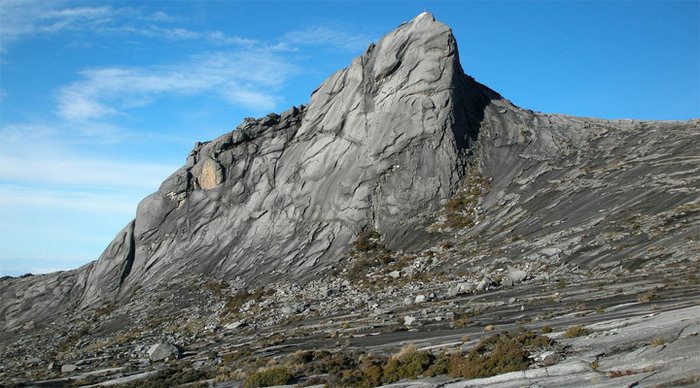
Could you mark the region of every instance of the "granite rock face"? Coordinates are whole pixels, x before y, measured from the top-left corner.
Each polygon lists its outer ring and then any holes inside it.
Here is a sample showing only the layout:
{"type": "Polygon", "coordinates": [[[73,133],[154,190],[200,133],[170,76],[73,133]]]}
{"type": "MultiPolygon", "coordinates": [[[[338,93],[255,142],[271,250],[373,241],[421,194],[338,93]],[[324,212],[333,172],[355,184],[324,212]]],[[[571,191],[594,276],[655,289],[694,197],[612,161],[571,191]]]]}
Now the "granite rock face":
{"type": "MultiPolygon", "coordinates": [[[[624,252],[606,251],[602,242],[584,253],[572,256],[580,243],[592,243],[602,235],[585,231],[605,224],[605,214],[670,213],[698,198],[697,159],[700,131],[698,122],[656,122],[611,121],[542,114],[519,108],[463,73],[454,37],[449,28],[424,12],[372,45],[348,67],[333,74],[314,91],[307,105],[257,119],[246,119],[235,130],[209,142],[196,144],[183,165],[138,205],[135,219],[120,231],[98,260],[73,271],[0,281],[0,325],[14,329],[49,321],[59,310],[93,308],[107,302],[129,298],[135,290],[154,288],[191,274],[224,279],[241,289],[283,279],[303,282],[338,267],[359,232],[369,227],[381,233],[382,243],[394,250],[420,249],[435,239],[427,228],[443,205],[462,185],[470,162],[489,182],[490,190],[480,202],[480,220],[466,235],[487,243],[515,237],[531,243],[517,247],[523,258],[553,256],[593,265],[617,261],[624,252]]],[[[689,249],[682,239],[692,232],[686,228],[663,244],[682,252],[689,249]]]]}

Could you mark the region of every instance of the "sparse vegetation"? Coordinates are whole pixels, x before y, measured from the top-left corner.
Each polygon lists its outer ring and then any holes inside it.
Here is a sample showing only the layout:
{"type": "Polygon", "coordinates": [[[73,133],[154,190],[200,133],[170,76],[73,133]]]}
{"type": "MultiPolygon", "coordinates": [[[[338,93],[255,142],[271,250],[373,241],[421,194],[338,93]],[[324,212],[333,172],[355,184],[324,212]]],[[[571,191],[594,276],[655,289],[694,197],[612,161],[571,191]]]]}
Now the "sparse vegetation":
{"type": "Polygon", "coordinates": [[[451,327],[459,329],[459,328],[463,328],[466,327],[472,323],[471,319],[465,314],[455,314],[451,323],[451,327]]]}
{"type": "Polygon", "coordinates": [[[225,296],[226,300],[223,308],[220,314],[220,318],[235,316],[245,304],[251,301],[259,302],[263,298],[271,293],[272,291],[260,288],[252,291],[245,290],[241,290],[233,294],[234,295],[225,296]]]}
{"type": "Polygon", "coordinates": [[[551,326],[547,325],[546,325],[542,327],[541,326],[540,332],[544,334],[552,333],[553,332],[553,328],[551,326]]]}
{"type": "Polygon", "coordinates": [[[507,332],[497,334],[481,340],[466,356],[453,355],[450,360],[448,372],[451,377],[476,378],[493,376],[498,374],[527,369],[530,364],[529,349],[539,347],[548,347],[552,345],[552,340],[548,338],[529,331],[523,331],[516,334],[511,334],[507,332]]]}
{"type": "Polygon", "coordinates": [[[368,272],[373,269],[378,267],[385,266],[395,261],[392,251],[381,244],[381,236],[373,227],[367,226],[360,232],[353,243],[355,250],[354,258],[348,272],[348,277],[353,280],[363,280],[368,272]]]}
{"type": "Polygon", "coordinates": [[[667,339],[666,339],[662,337],[657,337],[652,340],[650,344],[653,347],[659,347],[664,345],[667,343],[667,339]]]}
{"type": "Polygon", "coordinates": [[[360,252],[367,252],[372,251],[381,247],[380,240],[380,235],[372,226],[367,226],[358,234],[353,244],[355,249],[360,252]]]}
{"type": "Polygon", "coordinates": [[[208,379],[212,377],[213,373],[209,370],[201,369],[197,370],[193,369],[179,369],[169,368],[160,371],[150,378],[135,383],[123,385],[126,388],[167,388],[199,381],[208,379]]]}
{"type": "Polygon", "coordinates": [[[415,345],[411,344],[401,349],[399,353],[391,357],[383,368],[383,382],[390,383],[404,379],[415,379],[429,369],[435,358],[430,352],[419,350],[415,345]]]}
{"type": "Polygon", "coordinates": [[[107,302],[102,305],[94,310],[93,317],[95,319],[111,314],[116,308],[116,306],[114,302],[107,302]]]}
{"type": "Polygon", "coordinates": [[[580,325],[575,325],[570,327],[565,331],[564,336],[566,338],[572,338],[584,336],[588,335],[592,333],[592,331],[580,325]]]}
{"type": "Polygon", "coordinates": [[[628,369],[624,370],[612,370],[607,372],[608,377],[611,378],[616,378],[635,374],[636,372],[632,370],[628,369]]]}
{"type": "Polygon", "coordinates": [[[261,369],[249,375],[244,386],[249,387],[258,387],[270,383],[283,384],[293,381],[294,376],[311,376],[322,375],[326,377],[313,379],[314,383],[320,383],[332,386],[372,387],[407,379],[448,374],[453,377],[463,377],[467,378],[482,377],[528,368],[531,363],[529,356],[532,349],[551,347],[555,341],[530,331],[521,331],[513,334],[507,332],[493,335],[483,339],[470,351],[464,354],[458,352],[435,355],[429,351],[421,350],[413,344],[406,345],[398,352],[390,357],[366,354],[320,351],[298,351],[288,356],[283,366],[261,369]]]}
{"type": "Polygon", "coordinates": [[[242,386],[245,388],[251,388],[266,387],[278,385],[284,385],[290,383],[294,376],[288,368],[284,366],[276,366],[278,367],[263,368],[250,374],[245,380],[242,386]]]}
{"type": "Polygon", "coordinates": [[[655,294],[654,290],[648,290],[638,295],[637,300],[640,303],[647,303],[651,301],[655,296],[655,294]]]}
{"type": "Polygon", "coordinates": [[[443,208],[442,214],[444,218],[443,222],[437,226],[442,228],[459,229],[472,227],[477,221],[478,208],[480,199],[483,194],[490,190],[490,183],[488,179],[484,177],[476,166],[471,166],[467,171],[463,185],[446,203],[443,208]]]}

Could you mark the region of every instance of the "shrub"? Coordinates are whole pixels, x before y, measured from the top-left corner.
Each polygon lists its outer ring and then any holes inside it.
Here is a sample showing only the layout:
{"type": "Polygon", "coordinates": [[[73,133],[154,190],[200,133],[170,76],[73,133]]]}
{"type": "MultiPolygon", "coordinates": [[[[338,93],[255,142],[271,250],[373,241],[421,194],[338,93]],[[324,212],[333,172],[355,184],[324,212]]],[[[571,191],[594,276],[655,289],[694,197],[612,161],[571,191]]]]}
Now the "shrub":
{"type": "Polygon", "coordinates": [[[570,327],[565,331],[564,336],[566,338],[573,338],[588,335],[592,333],[592,331],[580,325],[575,325],[570,327]]]}
{"type": "Polygon", "coordinates": [[[266,387],[280,385],[284,385],[290,383],[293,377],[292,373],[285,367],[273,367],[261,369],[250,374],[244,381],[242,386],[245,388],[251,388],[266,387]]]}
{"type": "Polygon", "coordinates": [[[516,344],[510,339],[502,338],[498,335],[496,340],[495,344],[482,341],[477,347],[469,352],[465,357],[457,355],[453,356],[448,367],[448,373],[451,377],[474,378],[488,377],[509,372],[527,369],[529,365],[528,353],[521,347],[516,344]]]}
{"type": "Polygon", "coordinates": [[[662,346],[667,343],[667,341],[666,339],[661,337],[657,337],[652,340],[650,344],[653,347],[657,347],[662,346]]]}
{"type": "Polygon", "coordinates": [[[451,327],[457,329],[466,327],[473,322],[468,318],[469,317],[465,314],[455,314],[451,323],[451,327]]]}
{"type": "Polygon", "coordinates": [[[529,331],[522,331],[516,334],[502,333],[483,339],[465,356],[457,354],[451,356],[448,365],[448,373],[451,377],[474,378],[488,377],[504,373],[528,369],[530,362],[528,348],[548,346],[552,345],[552,340],[548,338],[529,331]]]}
{"type": "Polygon", "coordinates": [[[544,325],[546,326],[541,327],[541,332],[544,334],[552,333],[553,332],[553,328],[550,326],[548,325],[544,325]]]}
{"type": "Polygon", "coordinates": [[[432,364],[424,374],[426,377],[431,377],[448,374],[450,362],[452,355],[450,354],[443,354],[438,357],[434,359],[432,364]]]}
{"type": "Polygon", "coordinates": [[[265,296],[269,295],[274,292],[271,290],[258,289],[251,292],[247,290],[240,290],[230,296],[226,296],[226,299],[224,307],[220,314],[221,318],[232,315],[235,315],[240,309],[244,305],[249,301],[253,300],[257,301],[261,300],[265,296]]]}
{"type": "Polygon", "coordinates": [[[212,377],[211,371],[187,369],[186,370],[170,369],[166,369],[160,371],[153,376],[143,381],[124,385],[124,387],[133,388],[139,387],[152,388],[164,388],[176,386],[199,381],[208,379],[212,377]]]}
{"type": "Polygon", "coordinates": [[[476,166],[470,166],[468,170],[461,188],[456,191],[448,200],[445,204],[443,209],[444,223],[440,226],[455,229],[469,228],[475,225],[477,219],[479,200],[482,195],[490,189],[490,182],[484,177],[476,166]]]}
{"type": "Polygon", "coordinates": [[[336,373],[338,377],[338,386],[349,386],[369,388],[381,385],[383,373],[383,367],[386,362],[386,358],[377,356],[366,356],[361,359],[359,363],[350,368],[344,369],[336,373]]]}
{"type": "Polygon", "coordinates": [[[391,357],[384,368],[384,382],[389,383],[404,379],[415,379],[429,369],[435,357],[430,352],[424,351],[420,351],[415,345],[411,344],[401,349],[399,353],[391,357]]]}
{"type": "Polygon", "coordinates": [[[353,243],[353,245],[357,251],[362,252],[366,252],[374,250],[380,247],[380,234],[372,227],[367,226],[358,235],[356,239],[353,243]]]}
{"type": "Polygon", "coordinates": [[[655,292],[653,290],[649,290],[645,292],[638,295],[637,301],[640,303],[647,303],[651,301],[655,296],[655,292]]]}

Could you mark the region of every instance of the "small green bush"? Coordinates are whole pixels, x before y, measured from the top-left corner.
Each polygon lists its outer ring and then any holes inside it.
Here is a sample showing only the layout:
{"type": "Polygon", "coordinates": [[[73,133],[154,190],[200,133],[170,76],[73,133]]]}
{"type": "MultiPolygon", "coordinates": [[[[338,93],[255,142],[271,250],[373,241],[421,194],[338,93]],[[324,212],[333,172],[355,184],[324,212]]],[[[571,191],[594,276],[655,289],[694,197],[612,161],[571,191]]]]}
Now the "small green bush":
{"type": "Polygon", "coordinates": [[[544,334],[552,333],[553,332],[553,328],[550,326],[548,325],[544,325],[546,326],[541,327],[541,332],[544,334]]]}
{"type": "Polygon", "coordinates": [[[455,354],[450,359],[448,367],[448,373],[451,377],[474,378],[488,377],[504,373],[528,369],[530,364],[528,348],[551,346],[553,340],[529,331],[522,331],[513,335],[507,332],[497,334],[481,340],[466,356],[455,354]]]}
{"type": "Polygon", "coordinates": [[[470,324],[472,323],[472,322],[466,314],[455,314],[455,315],[451,323],[451,327],[457,329],[466,327],[470,324]]]}
{"type": "Polygon", "coordinates": [[[146,380],[124,385],[123,387],[134,388],[138,387],[153,388],[167,388],[208,379],[214,376],[210,371],[189,369],[182,370],[176,369],[166,369],[159,372],[146,380]]]}
{"type": "Polygon", "coordinates": [[[245,380],[243,384],[243,388],[253,388],[266,387],[280,385],[284,385],[290,383],[294,375],[285,367],[272,367],[270,368],[264,368],[250,374],[245,380]]]}
{"type": "Polygon", "coordinates": [[[390,358],[384,368],[384,383],[392,383],[404,379],[415,379],[429,369],[435,358],[430,352],[425,351],[421,351],[414,345],[408,345],[402,349],[400,353],[390,358]]]}
{"type": "Polygon", "coordinates": [[[572,338],[589,335],[592,331],[580,325],[575,325],[570,327],[565,331],[564,336],[566,338],[572,338]]]}

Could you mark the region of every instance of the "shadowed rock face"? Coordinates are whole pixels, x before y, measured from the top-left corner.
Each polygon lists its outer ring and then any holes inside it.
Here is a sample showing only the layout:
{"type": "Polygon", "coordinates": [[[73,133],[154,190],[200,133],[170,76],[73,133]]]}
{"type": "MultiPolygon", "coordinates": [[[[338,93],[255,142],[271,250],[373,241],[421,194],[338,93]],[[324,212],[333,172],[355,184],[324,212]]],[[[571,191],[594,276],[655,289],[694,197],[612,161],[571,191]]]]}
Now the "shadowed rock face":
{"type": "MultiPolygon", "coordinates": [[[[165,180],[159,189],[139,203],[136,216],[115,238],[97,261],[70,272],[0,281],[0,310],[5,327],[49,319],[58,308],[94,306],[105,301],[128,297],[136,288],[157,286],[179,276],[197,274],[234,281],[238,286],[262,284],[279,279],[306,280],[328,271],[341,260],[357,232],[368,226],[378,229],[387,245],[395,249],[420,248],[433,239],[424,227],[464,180],[468,156],[491,182],[491,192],[484,198],[485,220],[470,231],[476,238],[498,240],[513,234],[554,239],[555,223],[597,225],[597,213],[579,211],[592,202],[618,205],[615,209],[639,205],[639,198],[612,190],[594,191],[601,182],[575,180],[624,155],[642,139],[665,148],[656,172],[663,175],[677,168],[672,163],[674,153],[697,155],[698,123],[626,123],[543,114],[522,110],[463,73],[452,32],[425,12],[373,44],[347,68],[334,73],[314,91],[308,104],[259,119],[247,119],[233,131],[209,142],[196,144],[185,165],[165,180]],[[549,185],[554,180],[565,183],[567,200],[561,200],[549,185]],[[678,135],[664,143],[666,131],[678,131],[678,135]]],[[[643,168],[655,155],[639,155],[640,174],[627,174],[605,184],[633,185],[644,177],[643,168]]],[[[669,211],[698,193],[696,180],[686,192],[681,191],[666,204],[669,211]]],[[[534,253],[542,246],[527,246],[534,253]]]]}

